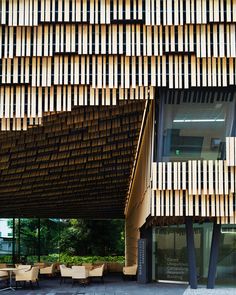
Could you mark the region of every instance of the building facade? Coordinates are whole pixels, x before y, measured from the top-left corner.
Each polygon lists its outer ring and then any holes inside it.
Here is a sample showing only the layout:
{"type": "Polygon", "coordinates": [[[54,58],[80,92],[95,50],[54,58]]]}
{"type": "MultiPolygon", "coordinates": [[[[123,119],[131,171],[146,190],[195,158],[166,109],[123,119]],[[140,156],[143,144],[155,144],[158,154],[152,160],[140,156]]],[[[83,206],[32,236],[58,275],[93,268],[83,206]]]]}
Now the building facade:
{"type": "Polygon", "coordinates": [[[214,287],[215,279],[232,282],[236,279],[235,231],[236,215],[235,185],[236,181],[235,103],[236,65],[236,0],[64,0],[1,0],[0,5],[0,87],[1,161],[0,192],[2,208],[0,214],[5,217],[67,217],[114,218],[126,216],[126,264],[138,264],[138,242],[141,238],[147,242],[146,280],[173,281],[189,281],[192,288],[196,288],[198,282],[206,282],[209,288],[214,287]]]}
{"type": "Polygon", "coordinates": [[[146,280],[156,280],[162,282],[190,282],[191,288],[196,288],[198,284],[207,284],[208,288],[213,288],[215,284],[234,284],[236,271],[235,266],[236,217],[235,206],[235,100],[225,88],[224,93],[229,99],[221,99],[221,89],[200,90],[196,89],[186,90],[172,90],[166,89],[160,91],[160,95],[149,109],[140,145],[138,151],[138,158],[126,205],[126,258],[128,264],[134,264],[137,260],[141,265],[143,251],[146,251],[145,263],[138,271],[146,275],[146,280]],[[139,239],[146,241],[145,248],[139,248],[137,243],[139,239]],[[208,98],[202,97],[201,92],[207,95],[208,90],[208,98]]]}
{"type": "Polygon", "coordinates": [[[12,240],[13,236],[12,225],[12,220],[8,219],[0,219],[0,256],[12,254],[12,240]]]}

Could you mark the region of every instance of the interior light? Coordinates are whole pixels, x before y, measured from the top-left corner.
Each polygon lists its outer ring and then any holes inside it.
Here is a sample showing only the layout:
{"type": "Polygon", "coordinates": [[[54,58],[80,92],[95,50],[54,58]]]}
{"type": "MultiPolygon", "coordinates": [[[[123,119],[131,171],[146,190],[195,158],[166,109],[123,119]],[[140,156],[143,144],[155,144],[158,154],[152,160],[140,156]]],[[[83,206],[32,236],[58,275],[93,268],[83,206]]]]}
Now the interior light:
{"type": "Polygon", "coordinates": [[[221,231],[222,234],[234,234],[235,236],[236,232],[236,228],[222,228],[221,231]]]}
{"type": "Polygon", "coordinates": [[[195,123],[202,122],[223,122],[226,120],[224,119],[176,119],[172,121],[175,123],[183,123],[187,122],[187,123],[191,122],[195,123]]]}

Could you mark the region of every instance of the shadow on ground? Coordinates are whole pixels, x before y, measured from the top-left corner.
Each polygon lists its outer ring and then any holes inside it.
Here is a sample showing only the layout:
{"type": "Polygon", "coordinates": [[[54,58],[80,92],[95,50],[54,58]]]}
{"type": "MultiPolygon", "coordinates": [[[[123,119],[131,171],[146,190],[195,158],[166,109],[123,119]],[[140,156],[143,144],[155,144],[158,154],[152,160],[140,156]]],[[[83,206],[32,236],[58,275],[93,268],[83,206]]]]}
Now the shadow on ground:
{"type": "Polygon", "coordinates": [[[72,281],[68,279],[68,281],[60,285],[60,280],[57,278],[46,279],[44,278],[40,279],[40,288],[34,288],[33,290],[28,287],[23,289],[16,290],[16,292],[9,291],[5,291],[1,294],[30,295],[75,295],[79,294],[92,295],[154,295],[183,295],[184,291],[187,289],[187,285],[160,284],[156,283],[144,284],[138,284],[136,281],[122,280],[121,276],[106,276],[104,279],[104,284],[99,281],[93,281],[87,286],[83,287],[78,284],[72,285],[72,281]]]}

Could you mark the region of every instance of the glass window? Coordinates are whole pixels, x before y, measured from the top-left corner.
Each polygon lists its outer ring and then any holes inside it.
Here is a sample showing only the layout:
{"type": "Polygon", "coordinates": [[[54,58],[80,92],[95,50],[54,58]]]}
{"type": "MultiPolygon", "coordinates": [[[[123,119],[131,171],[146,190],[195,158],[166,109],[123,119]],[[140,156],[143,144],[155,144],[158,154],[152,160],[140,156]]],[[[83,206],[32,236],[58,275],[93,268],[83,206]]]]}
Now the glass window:
{"type": "MultiPolygon", "coordinates": [[[[157,227],[153,228],[153,279],[160,281],[173,281],[188,282],[188,267],[187,246],[185,225],[172,225],[174,226],[157,227]]],[[[212,223],[208,223],[200,224],[196,223],[193,225],[194,229],[194,235],[195,249],[198,283],[203,284],[207,282],[209,260],[212,234],[212,223]]]]}
{"type": "Polygon", "coordinates": [[[154,268],[155,266],[154,275],[154,279],[161,281],[188,281],[188,272],[187,249],[185,227],[183,226],[171,226],[165,227],[155,228],[153,239],[154,241],[154,251],[155,258],[154,268]]]}
{"type": "Polygon", "coordinates": [[[219,252],[217,267],[217,274],[216,283],[219,284],[224,284],[231,285],[235,287],[236,283],[236,226],[234,225],[222,225],[219,252]]]}
{"type": "Polygon", "coordinates": [[[189,99],[185,98],[183,91],[182,99],[176,100],[166,100],[163,107],[163,124],[162,161],[197,160],[209,160],[224,159],[225,155],[225,137],[231,135],[233,130],[234,115],[235,109],[235,103],[234,99],[230,100],[220,100],[214,99],[210,100],[206,99],[198,100],[197,101],[190,97],[189,99]]]}

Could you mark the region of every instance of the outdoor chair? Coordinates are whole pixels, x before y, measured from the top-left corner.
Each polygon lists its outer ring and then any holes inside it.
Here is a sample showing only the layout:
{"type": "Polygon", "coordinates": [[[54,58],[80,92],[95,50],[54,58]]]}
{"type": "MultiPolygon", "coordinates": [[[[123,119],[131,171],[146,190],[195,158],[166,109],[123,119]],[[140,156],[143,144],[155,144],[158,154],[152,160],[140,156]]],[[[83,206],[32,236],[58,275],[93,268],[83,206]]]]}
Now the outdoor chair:
{"type": "MultiPolygon", "coordinates": [[[[7,271],[0,271],[0,281],[7,281],[9,277],[9,275],[7,271]]],[[[2,267],[2,263],[0,268],[5,268],[4,264],[2,267]]]]}
{"type": "Polygon", "coordinates": [[[33,288],[33,283],[36,283],[38,287],[39,285],[38,279],[39,271],[39,267],[35,266],[33,266],[30,270],[20,269],[15,272],[16,289],[19,282],[24,282],[24,286],[26,282],[29,282],[32,288],[33,288]]]}
{"type": "Polygon", "coordinates": [[[127,277],[125,276],[136,277],[137,271],[137,264],[135,264],[131,266],[127,266],[123,267],[123,278],[127,277]]]}
{"type": "MultiPolygon", "coordinates": [[[[7,280],[9,276],[8,277],[8,272],[4,271],[0,271],[0,281],[2,281],[7,280]]],[[[7,264],[2,264],[4,263],[0,264],[0,268],[6,268],[7,266],[7,264]]]]}
{"type": "Polygon", "coordinates": [[[23,272],[28,271],[33,267],[30,265],[16,264],[15,265],[16,270],[14,271],[13,272],[14,275],[16,275],[16,272],[23,271],[23,272]]]}
{"type": "Polygon", "coordinates": [[[89,277],[92,278],[100,278],[103,283],[104,281],[103,277],[104,269],[104,264],[102,264],[102,265],[93,269],[89,271],[89,277]]]}
{"type": "Polygon", "coordinates": [[[6,268],[7,266],[7,264],[5,263],[0,263],[0,268],[6,268]]]}
{"type": "Polygon", "coordinates": [[[93,269],[94,269],[103,265],[104,263],[104,267],[103,272],[104,274],[108,272],[108,266],[107,262],[101,261],[95,261],[97,262],[93,263],[93,269]]]}
{"type": "Polygon", "coordinates": [[[88,270],[86,270],[85,266],[72,266],[72,275],[73,285],[75,281],[78,280],[80,284],[83,284],[84,286],[89,283],[89,274],[88,270]]]}
{"type": "Polygon", "coordinates": [[[55,272],[55,265],[54,263],[49,266],[42,268],[40,268],[40,274],[43,275],[53,276],[55,272]]]}
{"type": "Polygon", "coordinates": [[[39,268],[40,269],[45,268],[47,266],[46,263],[42,262],[38,262],[34,263],[34,266],[38,266],[39,268]]]}
{"type": "Polygon", "coordinates": [[[55,263],[54,264],[54,275],[58,276],[60,273],[60,264],[61,263],[57,262],[55,263]]]}
{"type": "Polygon", "coordinates": [[[24,271],[30,270],[32,266],[30,265],[16,264],[15,263],[15,267],[17,270],[15,271],[22,270],[26,270],[24,271]]]}
{"type": "Polygon", "coordinates": [[[64,265],[60,265],[60,270],[61,276],[60,285],[63,282],[65,282],[65,279],[68,278],[72,278],[72,273],[73,275],[72,268],[67,267],[63,264],[64,265]]]}

